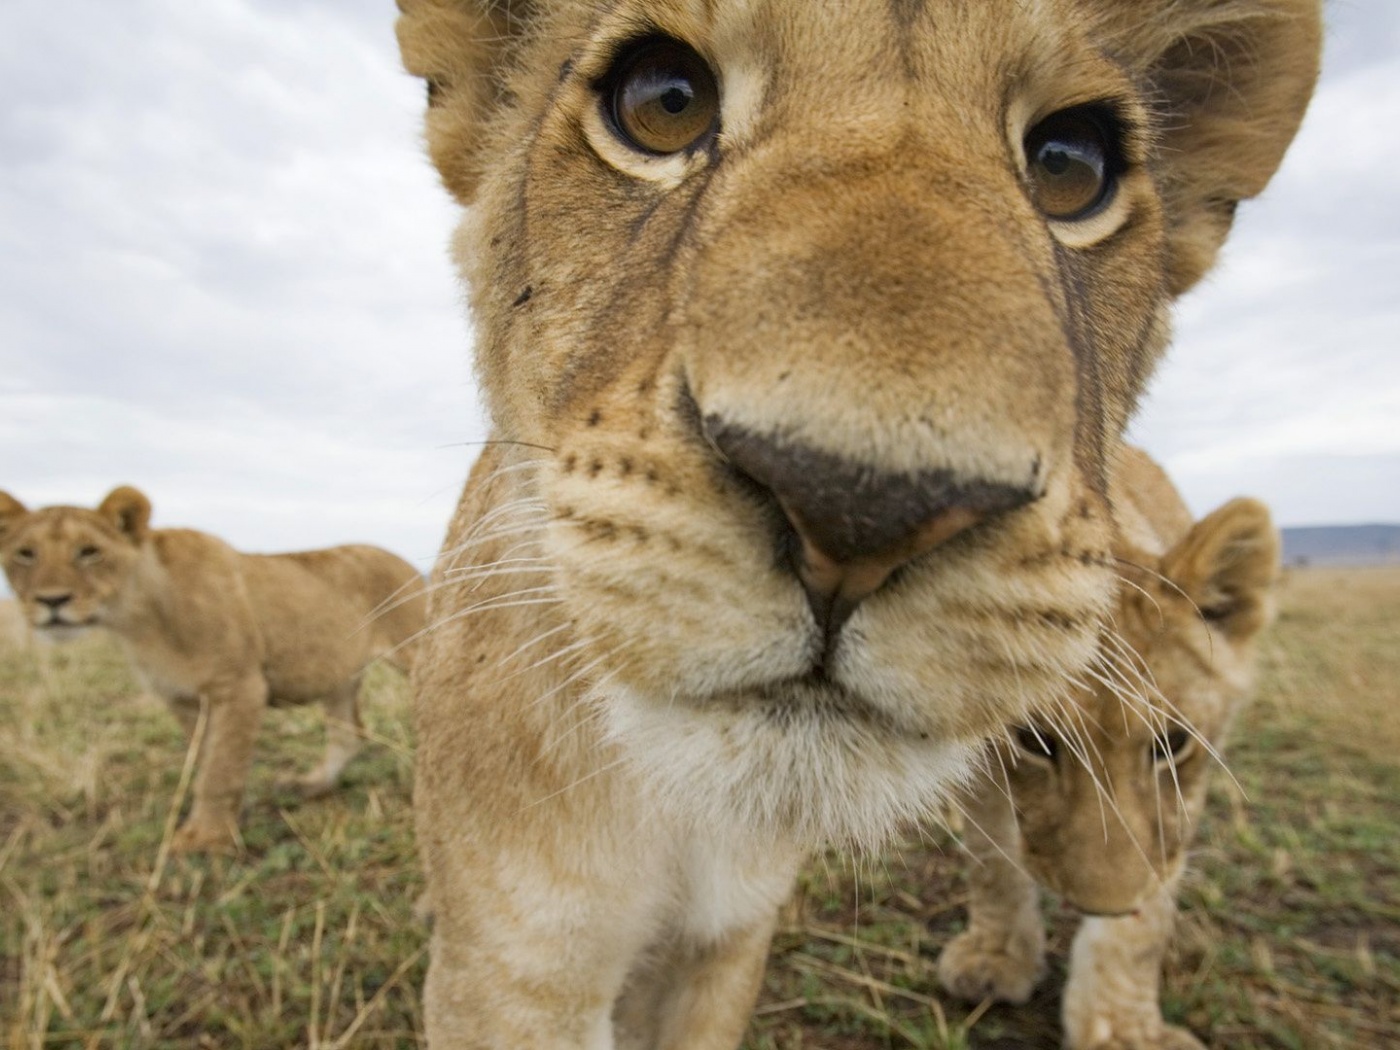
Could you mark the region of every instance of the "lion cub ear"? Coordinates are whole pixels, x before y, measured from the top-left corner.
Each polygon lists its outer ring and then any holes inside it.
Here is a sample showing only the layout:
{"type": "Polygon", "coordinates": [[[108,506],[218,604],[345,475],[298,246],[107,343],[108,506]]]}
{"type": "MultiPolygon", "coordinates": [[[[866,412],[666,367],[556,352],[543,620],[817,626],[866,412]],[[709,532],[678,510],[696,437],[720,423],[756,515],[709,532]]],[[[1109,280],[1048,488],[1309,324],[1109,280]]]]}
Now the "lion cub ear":
{"type": "Polygon", "coordinates": [[[1161,572],[1194,602],[1205,619],[1236,641],[1246,641],[1264,628],[1274,617],[1273,587],[1279,575],[1281,540],[1266,506],[1257,500],[1237,497],[1203,518],[1163,559],[1161,572]]]}
{"type": "Polygon", "coordinates": [[[1322,34],[1320,0],[1111,0],[1103,5],[1113,52],[1144,85],[1154,107],[1159,134],[1153,165],[1167,210],[1170,291],[1177,296],[1191,287],[1210,267],[1231,226],[1237,203],[1261,192],[1277,168],[1302,119],[1318,73],[1322,34]]]}
{"type": "Polygon", "coordinates": [[[429,152],[446,188],[464,206],[474,199],[481,172],[479,149],[483,127],[504,91],[503,75],[515,43],[538,5],[527,0],[397,0],[401,15],[395,26],[404,68],[427,82],[426,138],[429,152]]]}
{"type": "Polygon", "coordinates": [[[27,508],[8,493],[0,490],[0,538],[4,537],[28,512],[27,508]]]}
{"type": "Polygon", "coordinates": [[[152,507],[149,500],[143,493],[131,486],[120,486],[109,493],[98,507],[98,513],[108,518],[135,542],[140,543],[147,534],[152,507]]]}

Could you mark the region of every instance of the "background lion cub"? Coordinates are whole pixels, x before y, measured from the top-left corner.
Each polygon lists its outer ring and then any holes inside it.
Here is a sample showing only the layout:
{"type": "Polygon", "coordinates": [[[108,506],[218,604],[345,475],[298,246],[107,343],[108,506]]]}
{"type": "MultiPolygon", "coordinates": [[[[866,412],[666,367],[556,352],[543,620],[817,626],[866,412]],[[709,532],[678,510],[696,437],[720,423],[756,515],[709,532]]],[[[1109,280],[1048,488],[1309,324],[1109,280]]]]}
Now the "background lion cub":
{"type": "Polygon", "coordinates": [[[1170,304],[1209,268],[1239,205],[1267,184],[1300,121],[1317,72],[1318,0],[610,0],[399,0],[403,62],[427,81],[427,145],[447,188],[467,208],[454,243],[476,323],[476,369],[493,424],[435,568],[431,630],[415,670],[415,818],[434,924],[423,1017],[434,1048],[731,1048],[740,1042],[761,977],[775,916],[805,852],[822,842],[873,844],[937,809],[994,732],[1037,717],[1092,661],[1115,596],[1109,470],[1124,425],[1169,340],[1170,304]]]}
{"type": "Polygon", "coordinates": [[[358,545],[276,555],[244,555],[207,533],[184,529],[150,529],[150,501],[133,487],[119,487],[94,510],[59,505],[30,512],[11,496],[0,491],[0,557],[6,574],[35,631],[57,638],[98,625],[116,634],[151,691],[165,698],[189,736],[197,727],[201,701],[208,707],[191,811],[172,844],[177,849],[224,848],[235,844],[238,812],[262,711],[268,704],[325,701],[328,745],[320,767],[294,781],[309,794],[329,790],[360,745],[357,695],[361,671],[380,656],[404,666],[405,646],[424,625],[424,580],[411,564],[380,548],[358,545]]]}
{"type": "Polygon", "coordinates": [[[1227,728],[1252,687],[1255,639],[1272,618],[1281,544],[1266,507],[1254,500],[1234,499],[1194,525],[1174,488],[1145,456],[1130,450],[1124,461],[1118,504],[1126,524],[1119,560],[1126,578],[1092,689],[1078,691],[1054,717],[1020,728],[961,800],[967,814],[965,843],[975,862],[969,872],[969,927],[943,950],[938,969],[944,987],[964,999],[1024,1002],[1042,973],[1044,938],[1037,902],[1037,881],[1086,914],[1073,945],[1063,1004],[1065,1046],[1071,1050],[1200,1050],[1201,1044],[1186,1031],[1164,1024],[1158,1003],[1161,964],[1173,926],[1176,892],[1190,835],[1203,809],[1208,773],[1220,760],[1227,728]]]}

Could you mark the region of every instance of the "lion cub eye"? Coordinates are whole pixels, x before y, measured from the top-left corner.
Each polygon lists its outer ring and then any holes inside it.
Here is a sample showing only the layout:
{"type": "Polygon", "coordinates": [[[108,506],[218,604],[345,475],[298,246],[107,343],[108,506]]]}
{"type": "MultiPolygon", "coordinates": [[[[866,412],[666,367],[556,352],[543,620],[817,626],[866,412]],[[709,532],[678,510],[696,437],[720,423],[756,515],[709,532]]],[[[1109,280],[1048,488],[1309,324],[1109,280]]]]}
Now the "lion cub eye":
{"type": "Polygon", "coordinates": [[[1183,729],[1174,729],[1163,735],[1155,738],[1152,748],[1152,755],[1154,762],[1163,763],[1169,760],[1179,762],[1186,756],[1194,739],[1190,733],[1183,729]]]}
{"type": "Polygon", "coordinates": [[[719,116],[719,88],[713,72],[693,49],[668,37],[645,41],[623,54],[606,79],[605,96],[614,128],[627,143],[645,152],[661,155],[677,153],[694,146],[714,132],[719,116]]]}
{"type": "Polygon", "coordinates": [[[100,561],[102,556],[101,550],[95,546],[88,545],[81,547],[77,554],[76,561],[81,564],[92,564],[100,561]]]}
{"type": "Polygon", "coordinates": [[[29,565],[33,564],[36,558],[35,552],[32,548],[25,547],[17,549],[13,554],[12,557],[13,562],[18,565],[29,565]]]}
{"type": "Polygon", "coordinates": [[[1111,199],[1117,178],[1123,167],[1111,126],[1111,118],[1091,107],[1079,107],[1053,114],[1031,129],[1024,144],[1033,203],[1048,218],[1058,221],[1076,221],[1088,218],[1099,210],[1111,199]]]}
{"type": "Polygon", "coordinates": [[[1017,744],[1024,752],[1040,760],[1057,761],[1059,745],[1055,737],[1041,727],[1017,726],[1012,730],[1017,744]]]}

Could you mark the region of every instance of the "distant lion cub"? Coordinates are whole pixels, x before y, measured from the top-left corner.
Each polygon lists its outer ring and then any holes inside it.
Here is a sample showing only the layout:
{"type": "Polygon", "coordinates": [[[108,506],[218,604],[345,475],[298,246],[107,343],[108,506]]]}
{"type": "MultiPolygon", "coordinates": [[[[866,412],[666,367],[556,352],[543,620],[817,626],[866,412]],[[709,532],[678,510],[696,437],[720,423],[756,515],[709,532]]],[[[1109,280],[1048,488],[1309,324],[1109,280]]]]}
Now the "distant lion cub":
{"type": "Polygon", "coordinates": [[[1074,941],[1063,1005],[1065,1045],[1070,1050],[1200,1050],[1201,1044],[1185,1030],[1164,1024],[1159,1005],[1159,974],[1175,917],[1175,895],[1190,834],[1203,809],[1208,771],[1217,763],[1229,723],[1252,687],[1254,640],[1271,619],[1281,543],[1266,508],[1255,500],[1234,499],[1195,524],[1168,480],[1145,456],[1129,449],[1123,471],[1125,492],[1116,498],[1126,534],[1120,550],[1125,576],[1113,622],[1118,640],[1106,642],[1095,688],[1080,692],[1053,720],[1022,727],[962,799],[968,818],[965,844],[977,862],[970,874],[969,928],[946,947],[938,963],[941,982],[962,999],[1025,1002],[1043,970],[1044,936],[1037,906],[1037,881],[1086,915],[1074,941]]]}
{"type": "Polygon", "coordinates": [[[151,503],[135,488],[118,487],[94,510],[59,505],[30,512],[9,494],[0,491],[0,555],[7,576],[34,629],[57,638],[100,625],[118,636],[150,689],[165,699],[189,736],[196,729],[201,702],[207,702],[207,724],[189,817],[176,835],[175,849],[224,849],[235,842],[238,812],[262,711],[268,705],[325,701],[329,743],[320,767],[294,781],[309,794],[329,791],[360,744],[357,693],[362,670],[380,656],[402,664],[406,646],[425,623],[424,584],[414,566],[386,551],[365,544],[276,555],[244,555],[213,536],[189,529],[149,529],[151,503]]]}

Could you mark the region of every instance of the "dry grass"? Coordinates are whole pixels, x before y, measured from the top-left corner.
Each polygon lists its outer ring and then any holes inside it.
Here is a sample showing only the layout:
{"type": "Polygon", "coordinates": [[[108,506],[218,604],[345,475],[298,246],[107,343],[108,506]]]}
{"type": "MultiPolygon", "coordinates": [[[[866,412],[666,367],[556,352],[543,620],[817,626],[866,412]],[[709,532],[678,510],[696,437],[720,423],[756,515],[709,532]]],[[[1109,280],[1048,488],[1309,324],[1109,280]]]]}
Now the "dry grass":
{"type": "MultiPolygon", "coordinates": [[[[370,683],[369,723],[379,742],[349,768],[345,792],[310,804],[276,793],[272,781],[288,768],[310,766],[320,744],[319,718],[308,712],[271,712],[265,725],[243,825],[247,848],[240,858],[159,858],[181,785],[182,747],[173,719],[137,691],[115,649],[101,644],[0,655],[0,1047],[146,1047],[417,1046],[422,1041],[417,1001],[426,935],[410,914],[418,889],[409,814],[410,752],[403,682],[386,671],[370,683]]],[[[1283,617],[1265,651],[1262,697],[1240,725],[1230,756],[1248,801],[1219,778],[1184,902],[1187,909],[1167,977],[1166,1010],[1221,1050],[1400,1047],[1400,761],[1400,569],[1296,572],[1287,582],[1283,617]]],[[[932,974],[939,946],[961,925],[962,861],[942,833],[858,864],[833,856],[813,863],[780,931],[747,1050],[921,1048],[1049,1048],[1058,1045],[1058,997],[1073,917],[1050,903],[1052,962],[1048,980],[1026,1008],[969,1009],[940,999],[932,974]]]]}
{"type": "Polygon", "coordinates": [[[272,782],[281,771],[311,766],[320,743],[319,719],[310,711],[271,711],[265,722],[243,824],[247,850],[239,859],[167,857],[164,851],[185,780],[183,738],[162,706],[138,692],[116,648],[96,640],[58,649],[40,645],[30,659],[0,661],[0,1038],[6,1047],[115,1047],[415,1045],[420,1041],[416,997],[424,936],[410,911],[418,886],[409,827],[410,742],[406,733],[406,687],[389,670],[371,676],[368,723],[379,742],[347,771],[347,789],[334,798],[308,804],[277,792],[272,782]]]}
{"type": "Polygon", "coordinates": [[[1372,569],[1292,570],[1285,576],[1280,624],[1264,654],[1264,671],[1270,686],[1269,697],[1287,716],[1303,717],[1315,723],[1326,739],[1356,744],[1382,760],[1400,757],[1400,600],[1400,565],[1372,569]]]}

